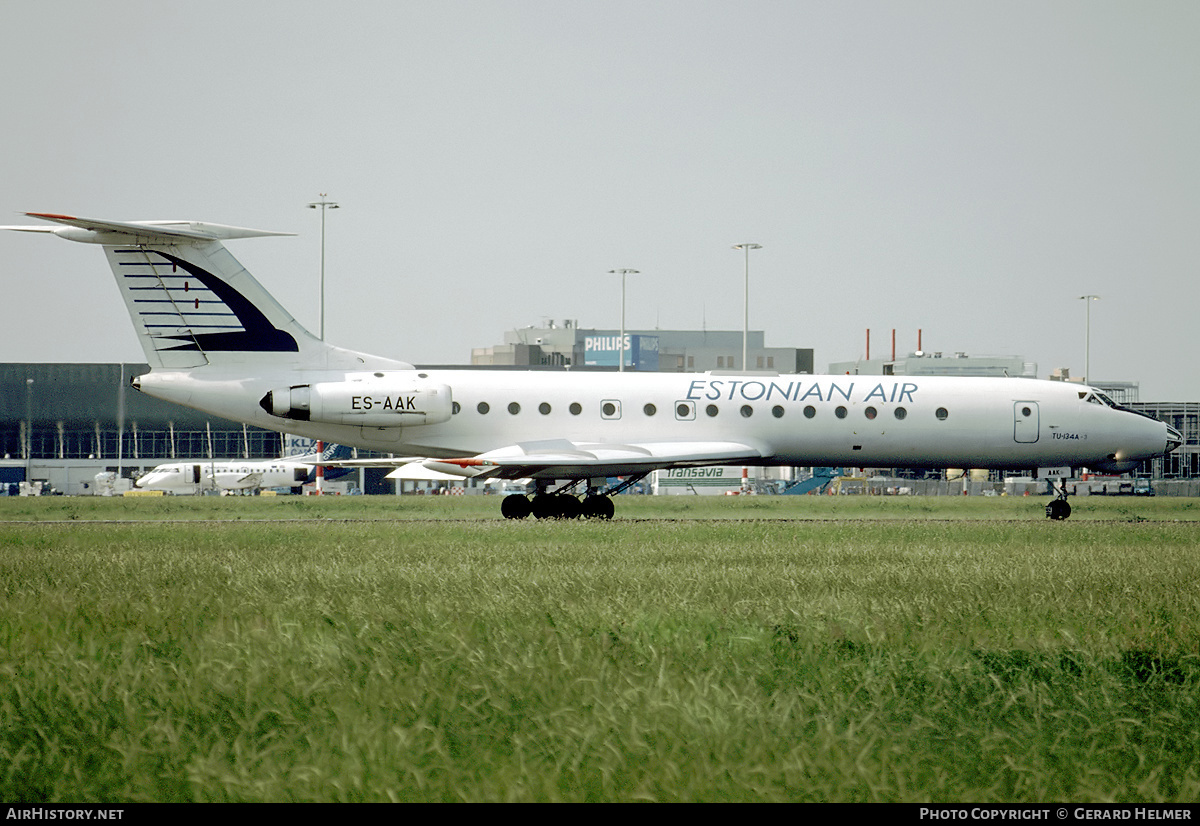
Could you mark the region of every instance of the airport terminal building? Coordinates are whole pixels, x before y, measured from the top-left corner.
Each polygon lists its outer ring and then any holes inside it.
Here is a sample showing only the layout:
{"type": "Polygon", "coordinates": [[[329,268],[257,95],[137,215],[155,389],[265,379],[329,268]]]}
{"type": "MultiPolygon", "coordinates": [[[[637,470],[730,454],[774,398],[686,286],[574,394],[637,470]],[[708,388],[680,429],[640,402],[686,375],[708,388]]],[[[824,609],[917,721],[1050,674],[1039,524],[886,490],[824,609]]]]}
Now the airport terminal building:
{"type": "Polygon", "coordinates": [[[97,473],[108,471],[129,479],[167,460],[194,458],[273,458],[284,454],[284,439],[281,434],[227,421],[144,395],[129,387],[129,378],[150,370],[147,364],[90,364],[12,363],[0,365],[0,488],[30,479],[48,482],[56,491],[68,494],[90,494],[97,473]]]}

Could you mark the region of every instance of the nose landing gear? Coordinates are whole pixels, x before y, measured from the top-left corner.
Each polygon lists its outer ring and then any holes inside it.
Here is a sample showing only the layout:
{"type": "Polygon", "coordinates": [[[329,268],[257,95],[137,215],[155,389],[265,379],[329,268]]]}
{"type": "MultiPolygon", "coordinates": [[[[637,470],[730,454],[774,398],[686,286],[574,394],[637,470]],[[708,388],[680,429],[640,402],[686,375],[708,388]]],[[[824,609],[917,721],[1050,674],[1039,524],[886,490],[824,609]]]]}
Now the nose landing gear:
{"type": "Polygon", "coordinates": [[[1054,520],[1066,520],[1070,515],[1071,511],[1071,507],[1067,500],[1065,497],[1055,499],[1048,503],[1046,507],[1046,514],[1049,519],[1054,520]]]}
{"type": "Polygon", "coordinates": [[[1068,501],[1068,494],[1065,481],[1064,479],[1057,485],[1052,478],[1050,482],[1052,489],[1057,489],[1057,496],[1046,505],[1046,515],[1049,519],[1058,521],[1065,520],[1071,515],[1071,507],[1068,501]]]}

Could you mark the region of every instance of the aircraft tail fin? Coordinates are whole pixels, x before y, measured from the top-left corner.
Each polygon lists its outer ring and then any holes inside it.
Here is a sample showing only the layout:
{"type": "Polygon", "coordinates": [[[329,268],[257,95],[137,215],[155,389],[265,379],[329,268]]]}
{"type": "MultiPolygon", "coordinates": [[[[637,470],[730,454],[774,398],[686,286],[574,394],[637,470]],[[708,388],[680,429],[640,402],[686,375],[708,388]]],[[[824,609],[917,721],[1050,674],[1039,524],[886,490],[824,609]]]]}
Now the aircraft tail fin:
{"type": "MultiPolygon", "coordinates": [[[[348,446],[331,443],[325,443],[320,454],[314,453],[302,458],[306,463],[327,462],[336,462],[352,458],[353,449],[348,446]]],[[[323,475],[326,480],[334,480],[347,475],[356,470],[356,468],[335,466],[324,468],[323,475]]],[[[315,465],[308,473],[307,482],[315,482],[316,474],[315,465]]]]}
{"type": "Polygon", "coordinates": [[[321,458],[325,461],[336,461],[347,460],[352,458],[353,449],[348,446],[329,443],[325,443],[321,458]]]}
{"type": "Polygon", "coordinates": [[[289,234],[207,223],[175,221],[118,222],[47,213],[25,213],[30,217],[64,225],[60,227],[0,227],[12,230],[50,232],[69,241],[102,244],[150,367],[171,370],[232,363],[267,363],[284,366],[410,369],[412,365],[333,347],[311,335],[224,247],[222,240],[289,234]]]}
{"type": "Polygon", "coordinates": [[[303,454],[284,457],[288,460],[306,464],[312,464],[326,462],[338,462],[353,459],[353,451],[351,447],[330,442],[325,442],[321,451],[318,453],[314,446],[312,450],[303,454]]]}

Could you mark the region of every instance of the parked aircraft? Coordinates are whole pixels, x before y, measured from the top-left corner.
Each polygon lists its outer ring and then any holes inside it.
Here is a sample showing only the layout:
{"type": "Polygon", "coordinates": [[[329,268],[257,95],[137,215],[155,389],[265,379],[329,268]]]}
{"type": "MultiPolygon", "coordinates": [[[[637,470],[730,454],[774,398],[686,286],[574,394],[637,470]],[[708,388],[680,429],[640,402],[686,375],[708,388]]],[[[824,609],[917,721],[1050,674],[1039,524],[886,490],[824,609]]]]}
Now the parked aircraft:
{"type": "MultiPolygon", "coordinates": [[[[657,468],[729,464],[815,466],[1032,469],[1040,472],[1085,467],[1104,472],[1124,472],[1181,444],[1181,434],[1164,423],[1122,407],[1091,386],[1029,379],[815,375],[721,372],[693,374],[435,370],[330,345],[309,334],[229,253],[222,240],[282,234],[193,221],[117,222],[43,213],[26,214],[60,226],[10,227],[103,246],[152,370],[130,383],[149,395],[255,426],[406,456],[397,465],[421,456],[426,467],[465,478],[533,479],[538,491],[531,497],[512,493],[501,502],[505,517],[612,516],[612,496],[657,468]],[[606,476],[627,478],[611,487],[606,476]]],[[[1046,509],[1051,518],[1066,518],[1070,511],[1064,486],[1046,509]]]]}
{"type": "MultiPolygon", "coordinates": [[[[350,458],[351,448],[338,445],[327,445],[323,453],[264,460],[194,460],[173,462],[158,465],[134,481],[136,487],[149,490],[160,490],[178,494],[192,494],[207,490],[238,491],[251,492],[255,490],[286,487],[295,488],[314,481],[317,466],[350,458]]],[[[326,478],[334,478],[340,471],[332,470],[326,472],[326,478]]]]}

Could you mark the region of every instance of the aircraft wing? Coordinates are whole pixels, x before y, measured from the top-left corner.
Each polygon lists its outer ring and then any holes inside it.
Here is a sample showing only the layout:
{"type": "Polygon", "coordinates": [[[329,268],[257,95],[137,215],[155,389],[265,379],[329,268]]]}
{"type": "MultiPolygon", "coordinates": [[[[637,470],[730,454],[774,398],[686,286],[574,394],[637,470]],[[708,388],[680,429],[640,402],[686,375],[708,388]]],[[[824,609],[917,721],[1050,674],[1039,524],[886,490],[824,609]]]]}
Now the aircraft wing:
{"type": "Polygon", "coordinates": [[[582,478],[636,474],[662,468],[732,464],[762,460],[770,454],[751,444],[725,441],[687,442],[648,442],[627,444],[574,442],[563,439],[520,443],[483,453],[474,457],[455,459],[430,459],[423,462],[426,467],[467,477],[516,479],[523,478],[582,478]]]}

